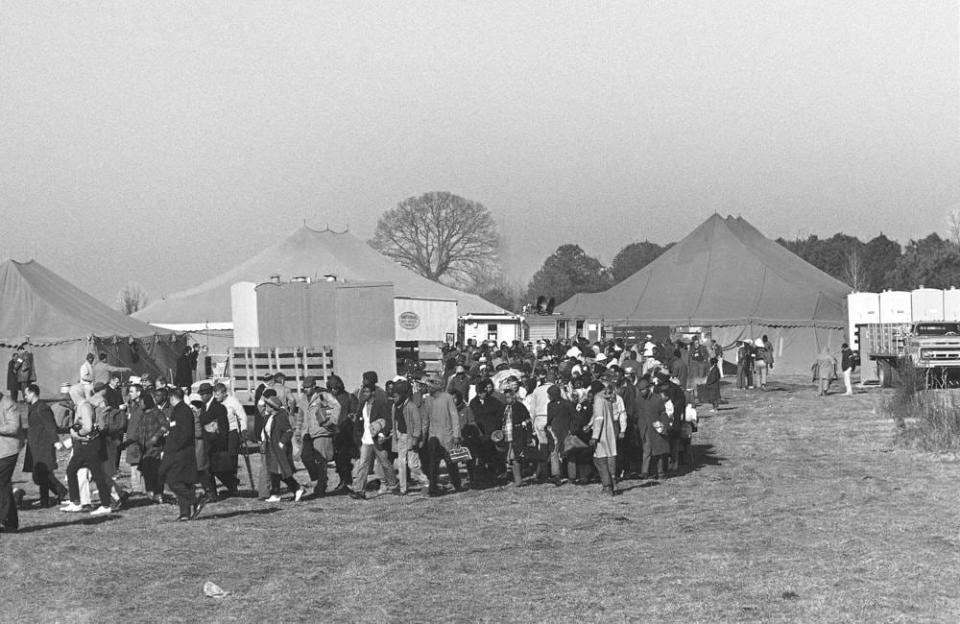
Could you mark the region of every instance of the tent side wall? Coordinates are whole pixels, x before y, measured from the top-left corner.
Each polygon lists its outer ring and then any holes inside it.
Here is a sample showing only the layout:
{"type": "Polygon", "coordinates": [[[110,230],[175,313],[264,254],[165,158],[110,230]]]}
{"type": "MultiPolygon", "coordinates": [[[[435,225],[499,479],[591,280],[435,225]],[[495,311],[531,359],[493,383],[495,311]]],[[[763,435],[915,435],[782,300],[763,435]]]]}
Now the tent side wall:
{"type": "Polygon", "coordinates": [[[833,354],[838,354],[841,345],[845,340],[845,330],[836,328],[800,327],[787,327],[755,324],[735,326],[713,326],[711,333],[712,337],[719,342],[724,350],[724,361],[736,365],[736,342],[740,340],[754,340],[766,334],[774,347],[775,364],[772,373],[775,379],[778,375],[809,374],[811,366],[823,348],[828,347],[833,354]]]}
{"type": "MultiPolygon", "coordinates": [[[[151,337],[139,338],[117,337],[68,340],[47,346],[29,345],[28,349],[32,352],[42,399],[59,398],[59,388],[62,383],[79,381],[80,368],[88,353],[106,352],[108,364],[130,368],[135,376],[147,373],[168,377],[175,366],[177,356],[187,345],[185,337],[172,335],[160,335],[151,337]]],[[[3,355],[8,363],[14,350],[5,348],[3,355]]]]}

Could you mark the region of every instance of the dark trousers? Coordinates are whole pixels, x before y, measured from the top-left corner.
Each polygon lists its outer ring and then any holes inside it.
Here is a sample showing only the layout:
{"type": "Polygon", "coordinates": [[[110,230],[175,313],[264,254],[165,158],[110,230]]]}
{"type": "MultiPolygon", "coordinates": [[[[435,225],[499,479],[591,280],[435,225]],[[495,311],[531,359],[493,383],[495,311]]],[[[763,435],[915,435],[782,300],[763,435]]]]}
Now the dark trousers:
{"type": "Polygon", "coordinates": [[[427,475],[432,489],[438,489],[438,480],[441,460],[445,463],[451,482],[455,489],[459,490],[462,486],[459,470],[459,465],[451,461],[448,448],[447,450],[436,437],[432,437],[428,440],[427,447],[428,460],[427,471],[427,475]]]}
{"type": "Polygon", "coordinates": [[[19,453],[14,455],[0,459],[0,520],[7,529],[15,530],[19,528],[18,511],[13,496],[12,479],[19,453]]]}
{"type": "Polygon", "coordinates": [[[677,470],[682,462],[685,465],[690,465],[692,461],[690,450],[690,439],[681,437],[680,432],[671,432],[669,437],[670,447],[670,470],[677,470]]]}
{"type": "Polygon", "coordinates": [[[304,434],[301,453],[301,460],[309,475],[310,480],[318,482],[314,492],[325,493],[327,486],[327,462],[332,459],[334,449],[332,438],[326,437],[319,437],[315,438],[304,434]]]}
{"type": "Polygon", "coordinates": [[[163,485],[159,478],[158,471],[161,460],[157,457],[143,457],[138,464],[138,468],[144,480],[144,485],[147,492],[155,495],[163,493],[163,485]]]}
{"type": "Polygon", "coordinates": [[[336,472],[342,484],[345,485],[350,483],[352,479],[353,469],[352,461],[360,456],[354,440],[352,428],[350,421],[346,421],[346,426],[341,427],[334,438],[334,459],[336,472]]]}
{"type": "Polygon", "coordinates": [[[271,495],[279,495],[281,482],[285,483],[287,485],[291,492],[295,492],[301,488],[300,484],[292,477],[282,478],[281,474],[271,473],[270,476],[270,491],[271,495]]]}
{"type": "Polygon", "coordinates": [[[181,517],[192,515],[192,508],[197,502],[196,494],[194,484],[182,481],[167,478],[167,484],[177,497],[181,517]]]}
{"type": "Polygon", "coordinates": [[[32,480],[38,486],[39,492],[40,505],[45,507],[49,505],[49,492],[52,490],[60,499],[65,499],[68,494],[67,488],[60,482],[56,478],[52,470],[46,464],[42,463],[35,463],[33,467],[32,480]]]}
{"type": "Polygon", "coordinates": [[[109,506],[111,495],[111,481],[105,477],[103,470],[104,457],[102,442],[99,438],[86,442],[74,441],[73,454],[67,466],[67,476],[70,501],[76,504],[80,504],[79,484],[77,474],[80,468],[87,468],[91,473],[98,489],[101,506],[109,506]]]}

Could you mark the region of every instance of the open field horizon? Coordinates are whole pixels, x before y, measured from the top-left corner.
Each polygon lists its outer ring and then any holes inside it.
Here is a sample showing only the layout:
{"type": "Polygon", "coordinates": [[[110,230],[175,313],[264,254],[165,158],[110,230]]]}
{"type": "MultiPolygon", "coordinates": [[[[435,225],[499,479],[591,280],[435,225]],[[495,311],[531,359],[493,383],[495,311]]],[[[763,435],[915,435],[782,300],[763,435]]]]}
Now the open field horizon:
{"type": "MultiPolygon", "coordinates": [[[[254,621],[415,622],[595,621],[772,622],[955,622],[960,620],[960,603],[953,580],[960,574],[957,483],[960,465],[952,456],[939,457],[894,447],[894,424],[878,408],[891,391],[874,388],[851,397],[833,395],[819,399],[812,385],[798,377],[782,381],[767,393],[723,388],[728,403],[718,414],[705,417],[695,438],[695,471],[658,482],[624,481],[618,498],[601,498],[598,486],[532,486],[515,490],[496,488],[431,498],[389,496],[362,502],[343,497],[275,505],[245,497],[209,505],[197,522],[177,523],[173,506],[136,506],[103,519],[89,520],[47,509],[22,512],[20,533],[0,538],[0,620],[30,622],[250,622],[254,621]],[[209,579],[229,593],[219,600],[203,596],[202,585],[209,579]]],[[[35,498],[35,491],[18,471],[13,480],[35,498]]]]}

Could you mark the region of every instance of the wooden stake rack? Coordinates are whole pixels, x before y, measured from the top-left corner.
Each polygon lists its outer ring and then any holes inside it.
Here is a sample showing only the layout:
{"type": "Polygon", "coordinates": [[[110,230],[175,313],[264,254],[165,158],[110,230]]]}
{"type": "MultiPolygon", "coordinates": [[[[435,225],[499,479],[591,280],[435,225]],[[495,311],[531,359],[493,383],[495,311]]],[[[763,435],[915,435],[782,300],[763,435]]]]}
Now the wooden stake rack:
{"type": "Polygon", "coordinates": [[[282,372],[286,377],[286,385],[290,390],[299,391],[303,378],[310,376],[315,377],[319,385],[325,386],[329,377],[335,373],[334,356],[332,348],[325,346],[319,347],[277,347],[231,348],[229,359],[229,371],[234,393],[241,402],[252,404],[256,389],[263,381],[264,376],[282,372]]]}

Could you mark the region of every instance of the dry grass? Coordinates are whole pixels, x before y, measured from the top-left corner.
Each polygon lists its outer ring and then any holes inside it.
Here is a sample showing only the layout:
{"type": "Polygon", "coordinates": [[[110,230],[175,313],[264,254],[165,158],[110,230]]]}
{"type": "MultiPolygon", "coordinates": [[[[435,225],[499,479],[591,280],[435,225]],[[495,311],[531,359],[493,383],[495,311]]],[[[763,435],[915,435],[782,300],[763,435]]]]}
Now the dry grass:
{"type": "Polygon", "coordinates": [[[243,622],[266,621],[301,622],[555,622],[957,622],[960,616],[955,580],[960,572],[956,487],[960,466],[893,447],[894,426],[877,408],[890,391],[818,399],[810,385],[783,385],[774,392],[724,390],[731,403],[717,415],[705,419],[696,438],[699,468],[685,476],[646,486],[631,480],[620,498],[602,499],[597,486],[535,486],[513,491],[495,489],[431,499],[414,496],[358,502],[343,498],[275,506],[245,498],[212,505],[197,523],[176,524],[174,508],[139,507],[98,523],[67,526],[55,510],[23,512],[24,532],[0,540],[0,620],[15,622],[243,622]],[[223,601],[203,597],[200,586],[209,578],[231,593],[223,601]]]}
{"type": "Polygon", "coordinates": [[[925,390],[921,378],[921,372],[916,369],[908,361],[901,367],[900,374],[901,382],[889,398],[882,403],[882,411],[895,422],[898,428],[897,442],[904,447],[931,452],[960,452],[960,403],[956,388],[932,390],[925,390]]]}

